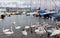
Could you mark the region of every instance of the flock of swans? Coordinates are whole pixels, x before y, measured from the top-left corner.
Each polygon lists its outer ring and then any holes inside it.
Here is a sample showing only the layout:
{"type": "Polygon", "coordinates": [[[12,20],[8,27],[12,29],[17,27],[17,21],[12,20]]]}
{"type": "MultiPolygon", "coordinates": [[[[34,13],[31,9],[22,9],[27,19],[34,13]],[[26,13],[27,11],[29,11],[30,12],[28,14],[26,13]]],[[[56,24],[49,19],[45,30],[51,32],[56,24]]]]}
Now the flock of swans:
{"type": "MultiPolygon", "coordinates": [[[[23,27],[25,28],[20,32],[24,35],[27,36],[28,34],[27,29],[32,29],[31,28],[35,29],[34,32],[34,33],[39,34],[44,34],[48,32],[46,31],[49,31],[50,33],[51,30],[46,30],[46,27],[50,27],[52,26],[47,26],[48,24],[44,22],[43,21],[44,26],[40,26],[39,23],[34,25],[31,24],[29,27],[28,25],[23,27]]],[[[14,32],[12,28],[13,28],[11,25],[10,29],[1,28],[3,29],[2,32],[3,30],[3,34],[7,35],[11,35],[15,33],[14,32]]],[[[60,30],[56,30],[54,27],[54,32],[53,30],[51,34],[50,35],[50,36],[54,36],[55,35],[60,34],[60,30]]],[[[16,22],[15,21],[13,22],[12,23],[16,30],[18,30],[22,28],[22,26],[17,26],[16,22]]],[[[0,21],[2,20],[1,18],[0,21]]],[[[31,30],[31,31],[32,31],[33,30],[31,30]]]]}
{"type": "MultiPolygon", "coordinates": [[[[31,23],[31,26],[26,25],[28,26],[24,26],[24,29],[20,32],[24,35],[27,36],[28,35],[27,30],[28,29],[32,28],[35,29],[35,33],[38,34],[40,33],[40,30],[42,34],[43,31],[42,30],[45,30],[41,28],[40,27],[39,29],[39,25],[32,25],[31,23]],[[38,26],[38,29],[35,28],[37,28],[38,26]]],[[[15,33],[14,32],[12,28],[13,28],[11,25],[10,29],[1,28],[3,29],[3,34],[7,35],[11,35],[15,33]]],[[[18,30],[23,27],[21,26],[17,26],[15,21],[12,23],[16,30],[18,30]]],[[[1,18],[0,21],[2,20],[1,18]]],[[[45,32],[46,31],[44,31],[44,32],[45,32]]]]}

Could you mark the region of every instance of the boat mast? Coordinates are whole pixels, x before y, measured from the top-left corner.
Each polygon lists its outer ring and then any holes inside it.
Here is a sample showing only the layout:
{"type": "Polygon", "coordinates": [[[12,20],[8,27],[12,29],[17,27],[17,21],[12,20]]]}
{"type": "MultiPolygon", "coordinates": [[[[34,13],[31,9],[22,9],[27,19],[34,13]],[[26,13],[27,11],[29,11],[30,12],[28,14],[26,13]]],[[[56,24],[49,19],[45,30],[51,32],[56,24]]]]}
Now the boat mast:
{"type": "Polygon", "coordinates": [[[53,1],[55,8],[55,12],[56,10],[56,5],[55,1],[57,0],[52,0],[52,3],[53,1]]]}

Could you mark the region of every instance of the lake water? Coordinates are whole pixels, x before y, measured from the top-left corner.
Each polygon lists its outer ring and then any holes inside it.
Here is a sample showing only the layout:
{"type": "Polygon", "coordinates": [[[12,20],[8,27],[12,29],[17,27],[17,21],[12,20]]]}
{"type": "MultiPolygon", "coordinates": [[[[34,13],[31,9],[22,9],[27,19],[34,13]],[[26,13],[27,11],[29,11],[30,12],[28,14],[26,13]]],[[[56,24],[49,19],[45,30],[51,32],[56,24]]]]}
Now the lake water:
{"type": "Polygon", "coordinates": [[[29,26],[27,25],[31,26],[31,24],[34,24],[38,22],[42,23],[45,22],[53,26],[54,26],[55,22],[51,20],[45,19],[43,19],[39,17],[30,16],[22,15],[11,15],[13,16],[9,17],[6,16],[4,20],[0,21],[0,38],[39,38],[39,36],[35,34],[30,34],[29,32],[27,37],[23,36],[21,32],[24,27],[23,26],[29,26]],[[9,36],[8,35],[4,35],[2,31],[4,30],[1,28],[5,28],[5,29],[9,28],[9,30],[12,25],[14,34],[9,36]],[[15,27],[12,23],[15,21],[17,25],[17,26],[21,26],[23,27],[21,29],[17,30],[13,27],[15,27]]]}

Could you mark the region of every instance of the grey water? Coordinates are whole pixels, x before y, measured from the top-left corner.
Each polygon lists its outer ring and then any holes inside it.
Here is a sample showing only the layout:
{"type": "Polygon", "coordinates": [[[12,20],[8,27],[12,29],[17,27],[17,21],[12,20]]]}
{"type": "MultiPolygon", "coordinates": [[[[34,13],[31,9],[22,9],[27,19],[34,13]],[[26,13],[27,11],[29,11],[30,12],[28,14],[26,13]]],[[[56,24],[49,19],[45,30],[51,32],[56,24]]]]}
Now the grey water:
{"type": "Polygon", "coordinates": [[[30,34],[29,32],[27,37],[26,35],[26,37],[22,35],[22,30],[24,27],[25,26],[31,26],[32,23],[32,25],[35,24],[37,22],[44,23],[42,22],[46,22],[51,25],[52,25],[53,27],[55,22],[47,19],[43,19],[39,17],[30,16],[22,15],[11,15],[11,17],[7,17],[6,15],[5,19],[1,20],[0,21],[0,38],[38,38],[40,37],[35,34],[30,34]],[[15,33],[12,35],[7,35],[3,34],[3,29],[1,28],[8,29],[6,28],[10,29],[10,27],[13,27],[13,32],[15,33]],[[15,21],[17,26],[21,26],[23,27],[17,30],[14,28],[15,27],[12,23],[15,21]]]}

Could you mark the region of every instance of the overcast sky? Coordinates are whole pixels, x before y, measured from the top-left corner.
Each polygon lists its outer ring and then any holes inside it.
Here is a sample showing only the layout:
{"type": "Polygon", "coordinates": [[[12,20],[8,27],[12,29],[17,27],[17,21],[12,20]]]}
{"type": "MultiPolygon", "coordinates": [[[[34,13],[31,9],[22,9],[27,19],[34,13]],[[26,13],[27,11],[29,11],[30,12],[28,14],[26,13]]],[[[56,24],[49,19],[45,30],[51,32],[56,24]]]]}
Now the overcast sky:
{"type": "MultiPolygon", "coordinates": [[[[0,7],[41,7],[42,9],[49,8],[49,9],[53,8],[54,10],[55,7],[54,0],[53,1],[51,0],[1,0],[0,3],[0,7]]],[[[60,0],[56,0],[58,1],[60,0]]]]}

